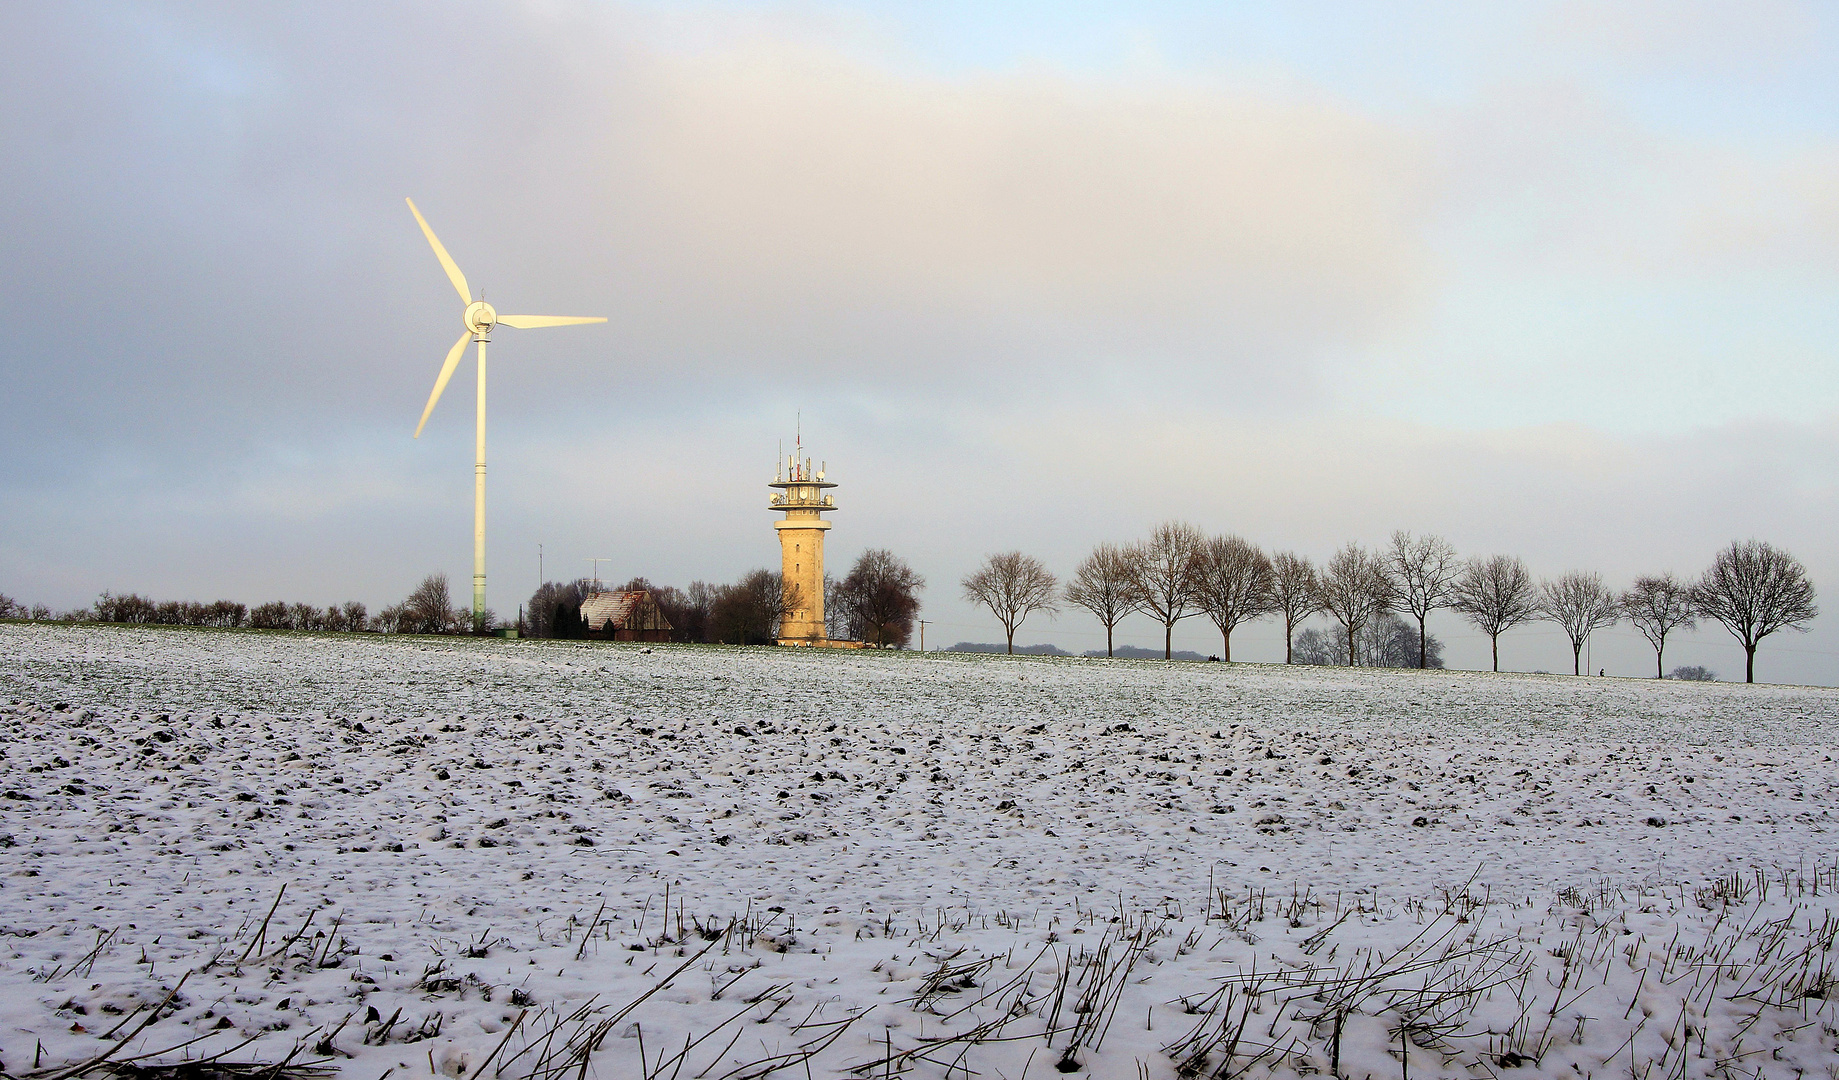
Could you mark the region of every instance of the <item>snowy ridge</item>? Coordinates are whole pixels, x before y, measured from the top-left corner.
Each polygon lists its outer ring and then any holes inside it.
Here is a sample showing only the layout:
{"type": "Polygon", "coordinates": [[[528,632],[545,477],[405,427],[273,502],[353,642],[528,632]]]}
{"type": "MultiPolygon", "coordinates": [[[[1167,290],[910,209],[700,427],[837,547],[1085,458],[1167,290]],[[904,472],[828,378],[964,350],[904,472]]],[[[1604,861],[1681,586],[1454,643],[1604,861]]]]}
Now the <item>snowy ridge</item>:
{"type": "Polygon", "coordinates": [[[1825,1075],[1835,1058],[1832,735],[1839,694],[1829,690],[1492,675],[1070,660],[0,625],[0,1069],[16,1076],[90,1060],[167,1004],[114,1058],[174,1049],[157,1061],[235,1051],[227,1061],[325,1060],[353,1080],[430,1070],[454,1077],[742,1075],[774,1066],[787,1075],[1046,1075],[1059,1067],[1097,1076],[1399,1074],[1401,1045],[1418,1075],[1825,1075]]]}

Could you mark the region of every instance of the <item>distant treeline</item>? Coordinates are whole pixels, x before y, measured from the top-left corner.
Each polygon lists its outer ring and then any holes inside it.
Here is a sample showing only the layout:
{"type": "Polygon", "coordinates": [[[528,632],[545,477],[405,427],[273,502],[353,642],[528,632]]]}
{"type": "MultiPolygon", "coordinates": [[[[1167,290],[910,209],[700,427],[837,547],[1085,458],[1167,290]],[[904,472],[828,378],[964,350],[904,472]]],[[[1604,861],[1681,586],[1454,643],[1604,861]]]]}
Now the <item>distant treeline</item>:
{"type": "MultiPolygon", "coordinates": [[[[1387,612],[1366,627],[1354,652],[1363,666],[1401,668],[1420,667],[1417,632],[1399,616],[1387,612]]],[[[1292,663],[1309,665],[1346,665],[1349,652],[1344,629],[1336,628],[1311,628],[1297,635],[1292,648],[1292,663]]],[[[1185,650],[1160,651],[1128,645],[1114,647],[1109,654],[1104,650],[1091,650],[1081,654],[1085,658],[1166,659],[1189,661],[1219,661],[1222,657],[1185,650]]],[[[1009,648],[1003,643],[962,642],[952,645],[943,651],[973,653],[1006,653],[1068,657],[1076,654],[1047,643],[1009,648]]],[[[1433,634],[1425,634],[1426,660],[1422,666],[1437,669],[1444,668],[1443,643],[1433,634]]]]}
{"type": "MultiPolygon", "coordinates": [[[[686,643],[769,644],[777,640],[785,614],[802,604],[794,586],[788,587],[779,573],[759,568],[731,584],[712,585],[698,580],[682,589],[636,577],[603,591],[646,591],[671,627],[670,640],[686,643]]],[[[826,636],[888,648],[904,648],[911,640],[920,606],[918,595],[925,582],[899,557],[884,548],[865,551],[841,581],[825,576],[826,636]]],[[[592,635],[581,615],[581,606],[591,594],[604,589],[590,578],[566,583],[545,582],[524,607],[521,630],[531,637],[574,638],[592,635]]],[[[613,632],[602,628],[601,637],[613,632]]]]}
{"type": "MultiPolygon", "coordinates": [[[[471,610],[453,606],[445,574],[429,575],[404,601],[371,614],[363,603],[355,601],[320,608],[310,604],[275,601],[250,607],[240,602],[221,600],[207,603],[187,601],[155,601],[135,593],[119,594],[104,592],[91,606],[55,613],[40,604],[29,609],[0,593],[0,618],[228,628],[349,632],[455,634],[472,632],[471,610]]],[[[495,618],[487,618],[487,627],[497,624],[495,618]]]]}
{"type": "MultiPolygon", "coordinates": [[[[584,600],[603,587],[589,579],[543,584],[510,622],[490,611],[476,628],[471,610],[454,604],[445,574],[428,575],[403,601],[373,613],[358,601],[325,607],[276,601],[250,607],[237,601],[156,601],[140,595],[105,592],[90,606],[54,614],[42,605],[29,609],[0,593],[0,618],[332,632],[459,634],[514,629],[529,637],[578,638],[592,636],[580,611],[584,600]]],[[[645,591],[669,624],[671,641],[768,645],[777,639],[783,618],[800,600],[776,572],[760,569],[731,584],[713,585],[696,580],[683,590],[638,577],[604,591],[645,591]]],[[[915,629],[923,580],[900,558],[883,548],[864,552],[843,580],[825,579],[828,636],[892,648],[905,647],[915,629]]]]}
{"type": "MultiPolygon", "coordinates": [[[[1707,620],[1723,625],[1746,651],[1746,681],[1754,681],[1754,655],[1761,640],[1781,630],[1805,631],[1817,612],[1814,589],[1804,566],[1789,553],[1759,540],[1732,542],[1696,580],[1667,573],[1640,577],[1621,593],[1610,590],[1599,573],[1575,570],[1537,583],[1522,559],[1507,555],[1462,559],[1445,539],[1399,531],[1378,551],[1350,542],[1320,566],[1293,552],[1267,553],[1237,535],[1208,536],[1185,522],[1165,522],[1142,541],[1127,545],[1099,544],[1064,584],[1037,559],[1015,550],[990,556],[960,583],[965,599],[989,609],[1005,629],[1009,652],[1017,629],[1032,614],[1077,606],[1105,626],[1108,656],[1117,623],[1133,615],[1148,616],[1164,629],[1164,658],[1173,658],[1172,630],[1182,619],[1206,615],[1221,633],[1223,658],[1231,660],[1232,632],[1246,622],[1277,616],[1284,624],[1287,662],[1441,668],[1441,648],[1425,622],[1434,610],[1456,611],[1490,638],[1494,669],[1498,671],[1500,634],[1527,621],[1551,621],[1564,630],[1574,652],[1574,674],[1581,674],[1581,652],[1591,633],[1626,619],[1656,648],[1656,676],[1664,674],[1664,649],[1669,633],[1707,620]],[[1299,624],[1318,614],[1331,620],[1330,628],[1298,631],[1299,624]]],[[[1675,677],[1705,677],[1703,668],[1681,669],[1675,677]]]]}
{"type": "MultiPolygon", "coordinates": [[[[1106,653],[1101,650],[1090,650],[1079,655],[1048,643],[1014,647],[1012,651],[1003,643],[960,641],[942,650],[947,652],[987,654],[1002,654],[1011,652],[1016,655],[1028,655],[1061,657],[1106,658],[1106,653]]],[[[1112,656],[1122,659],[1164,659],[1160,651],[1126,645],[1115,647],[1112,656]]],[[[1218,656],[1206,656],[1190,650],[1175,650],[1168,659],[1201,662],[1218,660],[1218,656]]]]}

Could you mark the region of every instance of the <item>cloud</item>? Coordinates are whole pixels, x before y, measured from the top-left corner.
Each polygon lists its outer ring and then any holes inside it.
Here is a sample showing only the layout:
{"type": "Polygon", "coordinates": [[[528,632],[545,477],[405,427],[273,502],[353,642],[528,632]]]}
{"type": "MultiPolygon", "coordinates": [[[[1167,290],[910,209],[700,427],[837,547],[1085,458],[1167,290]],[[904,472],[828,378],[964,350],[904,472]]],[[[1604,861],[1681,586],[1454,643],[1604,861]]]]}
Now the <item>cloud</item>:
{"type": "Polygon", "coordinates": [[[1694,204],[1687,208],[1681,254],[1717,264],[1747,268],[1793,266],[1830,270],[1839,264],[1839,139],[1801,146],[1791,152],[1761,160],[1739,158],[1727,160],[1704,183],[1694,204]]]}
{"type": "MultiPolygon", "coordinates": [[[[13,80],[28,108],[13,116],[8,228],[58,261],[8,272],[9,285],[58,318],[34,329],[7,365],[33,393],[19,403],[29,423],[35,398],[68,409],[70,374],[132,392],[90,407],[113,421],[153,401],[211,427],[277,397],[362,407],[387,396],[408,409],[437,363],[458,314],[399,199],[412,192],[468,273],[503,308],[607,313],[612,332],[506,336],[504,356],[542,357],[551,386],[609,376],[648,395],[697,379],[699,393],[751,393],[794,367],[843,390],[951,395],[967,375],[1026,379],[1106,368],[1225,381],[1250,400],[1311,394],[1319,356],[1365,337],[1412,305],[1420,280],[1411,223],[1421,197],[1412,140],[1327,98],[1289,100],[1162,72],[1115,84],[1043,69],[948,77],[875,65],[821,39],[760,26],[687,49],[626,10],[476,6],[494,29],[483,42],[445,8],[359,11],[340,21],[252,11],[152,9],[116,25],[38,16],[39,43],[90,84],[69,98],[13,80]],[[61,373],[22,363],[25,352],[65,357],[61,373]]],[[[509,386],[507,416],[554,396],[509,386]]]]}
{"type": "Polygon", "coordinates": [[[1758,74],[1780,66],[1785,58],[1806,58],[1820,28],[1814,5],[1802,0],[1572,0],[1556,5],[1547,23],[1548,33],[1557,41],[1591,46],[1625,64],[1689,67],[1700,74],[1758,74]]]}
{"type": "Polygon", "coordinates": [[[1809,130],[1759,145],[1724,136],[1659,127],[1628,104],[1584,82],[1548,79],[1500,83],[1461,109],[1449,111],[1424,139],[1438,164],[1434,212],[1444,238],[1498,264],[1648,280],[1764,266],[1830,272],[1839,253],[1839,138],[1809,130]]]}
{"type": "Polygon", "coordinates": [[[1359,339],[1412,299],[1416,254],[1408,225],[1416,204],[1414,149],[1399,133],[1325,103],[1278,102],[1221,88],[1181,85],[1093,86],[1041,71],[948,80],[905,76],[785,42],[758,41],[727,51],[658,63],[658,109],[624,142],[634,157],[634,182],[611,193],[613,205],[634,205],[672,293],[655,298],[685,324],[688,296],[715,316],[697,337],[713,353],[765,340],[830,374],[894,364],[936,371],[988,370],[992,353],[1026,367],[1100,361],[1203,363],[1283,378],[1326,346],[1359,339]]]}

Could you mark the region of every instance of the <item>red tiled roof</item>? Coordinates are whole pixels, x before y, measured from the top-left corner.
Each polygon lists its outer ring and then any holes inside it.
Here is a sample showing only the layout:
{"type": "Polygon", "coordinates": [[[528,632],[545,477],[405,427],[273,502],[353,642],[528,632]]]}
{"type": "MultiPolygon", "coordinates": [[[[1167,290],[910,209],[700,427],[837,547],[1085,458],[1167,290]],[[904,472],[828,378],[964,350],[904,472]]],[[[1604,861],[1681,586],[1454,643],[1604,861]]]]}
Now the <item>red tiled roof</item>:
{"type": "Polygon", "coordinates": [[[581,614],[591,630],[601,630],[610,620],[615,629],[671,630],[671,626],[658,609],[646,590],[592,593],[581,604],[581,614]],[[653,625],[635,626],[629,625],[629,620],[635,618],[653,625]]]}

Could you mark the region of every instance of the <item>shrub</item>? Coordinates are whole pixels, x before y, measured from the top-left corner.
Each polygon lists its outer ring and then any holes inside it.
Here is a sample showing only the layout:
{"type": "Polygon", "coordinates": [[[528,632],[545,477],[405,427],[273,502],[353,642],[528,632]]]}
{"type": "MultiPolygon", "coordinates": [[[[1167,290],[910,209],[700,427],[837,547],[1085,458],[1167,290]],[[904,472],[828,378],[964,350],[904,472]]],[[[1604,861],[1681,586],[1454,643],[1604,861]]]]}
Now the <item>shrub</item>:
{"type": "Polygon", "coordinates": [[[105,591],[94,604],[94,618],[98,621],[112,623],[130,623],[139,624],[158,622],[158,607],[150,600],[137,594],[117,596],[105,591]]]}
{"type": "Polygon", "coordinates": [[[277,601],[259,605],[249,612],[249,626],[259,629],[293,629],[290,606],[284,602],[277,601]]]}

